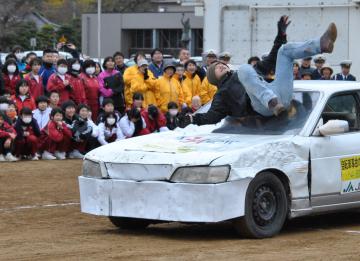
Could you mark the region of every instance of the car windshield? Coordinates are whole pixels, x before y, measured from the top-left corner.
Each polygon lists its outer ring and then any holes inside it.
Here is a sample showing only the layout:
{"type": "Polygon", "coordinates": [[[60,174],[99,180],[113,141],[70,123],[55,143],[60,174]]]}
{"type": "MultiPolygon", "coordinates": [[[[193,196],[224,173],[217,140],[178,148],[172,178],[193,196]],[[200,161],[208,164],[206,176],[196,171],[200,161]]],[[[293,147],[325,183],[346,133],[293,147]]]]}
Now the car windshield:
{"type": "Polygon", "coordinates": [[[320,93],[318,92],[296,91],[294,94],[288,113],[280,117],[265,117],[258,114],[241,118],[227,117],[224,124],[219,128],[212,131],[215,133],[238,134],[272,135],[295,135],[299,133],[305,124],[318,100],[320,93]]]}

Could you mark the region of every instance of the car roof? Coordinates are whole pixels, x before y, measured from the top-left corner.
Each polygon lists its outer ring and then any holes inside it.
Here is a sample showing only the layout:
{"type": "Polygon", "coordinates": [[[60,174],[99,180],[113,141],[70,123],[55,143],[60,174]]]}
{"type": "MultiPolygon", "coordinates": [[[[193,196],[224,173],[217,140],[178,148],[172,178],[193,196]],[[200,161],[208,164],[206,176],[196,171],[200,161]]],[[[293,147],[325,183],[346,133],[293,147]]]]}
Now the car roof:
{"type": "Polygon", "coordinates": [[[300,80],[298,81],[294,81],[294,90],[297,91],[318,91],[323,92],[329,95],[339,92],[344,91],[359,90],[360,92],[360,82],[348,81],[323,80],[300,80]]]}

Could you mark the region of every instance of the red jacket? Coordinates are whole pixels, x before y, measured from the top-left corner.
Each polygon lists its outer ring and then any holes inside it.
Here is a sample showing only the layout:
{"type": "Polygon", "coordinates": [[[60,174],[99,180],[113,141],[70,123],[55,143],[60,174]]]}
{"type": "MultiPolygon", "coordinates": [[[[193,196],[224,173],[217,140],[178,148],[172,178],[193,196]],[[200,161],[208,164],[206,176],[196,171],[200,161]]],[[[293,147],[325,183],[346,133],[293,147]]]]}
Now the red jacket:
{"type": "Polygon", "coordinates": [[[68,76],[70,77],[70,84],[72,87],[72,92],[70,93],[70,97],[77,105],[80,104],[87,104],[87,103],[84,86],[83,82],[80,76],[74,76],[69,74],[68,76]]]}
{"type": "Polygon", "coordinates": [[[70,129],[69,129],[63,121],[62,125],[62,129],[58,128],[57,123],[52,120],[50,120],[48,124],[42,129],[41,134],[41,138],[43,138],[47,136],[53,141],[57,143],[62,142],[65,136],[66,136],[70,138],[72,137],[72,133],[70,129]]]}
{"type": "Polygon", "coordinates": [[[17,82],[21,80],[21,78],[19,74],[18,75],[14,75],[12,79],[10,79],[9,75],[5,74],[3,74],[3,77],[5,89],[5,93],[9,93],[11,95],[15,95],[16,86],[17,82]]]}
{"type": "Polygon", "coordinates": [[[162,127],[166,127],[166,119],[164,115],[164,114],[159,111],[158,118],[156,121],[150,119],[149,116],[148,111],[146,110],[141,113],[141,114],[144,119],[146,124],[146,128],[152,133],[159,130],[162,127]]]}
{"type": "Polygon", "coordinates": [[[24,101],[23,102],[19,96],[12,96],[11,98],[12,100],[15,104],[17,108],[17,112],[18,114],[19,115],[22,108],[27,107],[31,109],[31,110],[35,110],[36,108],[36,104],[33,98],[34,97],[28,96],[26,97],[24,101]]]}
{"type": "Polygon", "coordinates": [[[82,75],[82,79],[84,86],[86,98],[88,105],[98,105],[99,103],[99,83],[97,77],[90,77],[87,75],[82,75]]]}
{"type": "Polygon", "coordinates": [[[11,125],[4,121],[3,125],[1,126],[0,127],[0,138],[10,138],[10,133],[16,134],[16,131],[15,130],[11,125]]]}
{"type": "Polygon", "coordinates": [[[39,82],[37,81],[32,73],[30,73],[25,76],[25,80],[28,82],[29,86],[29,91],[32,97],[33,97],[35,101],[37,97],[44,95],[44,93],[43,80],[41,76],[39,76],[39,82]]]}
{"type": "MultiPolygon", "coordinates": [[[[59,92],[60,95],[60,99],[59,104],[60,105],[65,101],[69,100],[70,98],[70,92],[64,84],[63,81],[57,73],[55,73],[50,76],[50,77],[47,84],[47,89],[49,92],[54,90],[59,92]]],[[[65,76],[65,80],[68,80],[70,83],[70,76],[66,74],[65,76]]]]}

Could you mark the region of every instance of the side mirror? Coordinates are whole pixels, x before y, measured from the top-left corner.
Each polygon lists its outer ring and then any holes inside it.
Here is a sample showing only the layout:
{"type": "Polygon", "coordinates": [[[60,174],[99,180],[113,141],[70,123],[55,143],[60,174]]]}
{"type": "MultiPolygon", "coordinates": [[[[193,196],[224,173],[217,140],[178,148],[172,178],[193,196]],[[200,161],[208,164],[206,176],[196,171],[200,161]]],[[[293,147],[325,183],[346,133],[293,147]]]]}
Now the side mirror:
{"type": "Polygon", "coordinates": [[[348,121],[340,120],[329,120],[327,123],[321,126],[319,126],[319,133],[323,136],[327,136],[336,134],[340,134],[345,133],[349,131],[349,125],[348,121]]]}

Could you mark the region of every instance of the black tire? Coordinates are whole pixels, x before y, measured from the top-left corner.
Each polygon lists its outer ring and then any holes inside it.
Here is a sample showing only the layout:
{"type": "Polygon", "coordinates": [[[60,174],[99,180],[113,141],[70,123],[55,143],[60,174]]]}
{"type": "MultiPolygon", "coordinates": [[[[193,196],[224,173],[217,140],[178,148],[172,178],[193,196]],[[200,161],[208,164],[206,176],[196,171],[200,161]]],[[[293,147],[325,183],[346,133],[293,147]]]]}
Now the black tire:
{"type": "Polygon", "coordinates": [[[288,209],[288,202],[286,190],[280,179],[270,172],[263,172],[254,178],[250,183],[246,193],[245,206],[245,216],[238,218],[234,220],[234,225],[238,233],[243,236],[250,238],[269,238],[279,233],[282,228],[287,217],[288,209]]]}
{"type": "Polygon", "coordinates": [[[144,229],[151,224],[150,220],[144,219],[131,218],[121,217],[116,217],[110,216],[109,219],[113,225],[114,225],[119,228],[127,230],[140,230],[144,229]]]}

